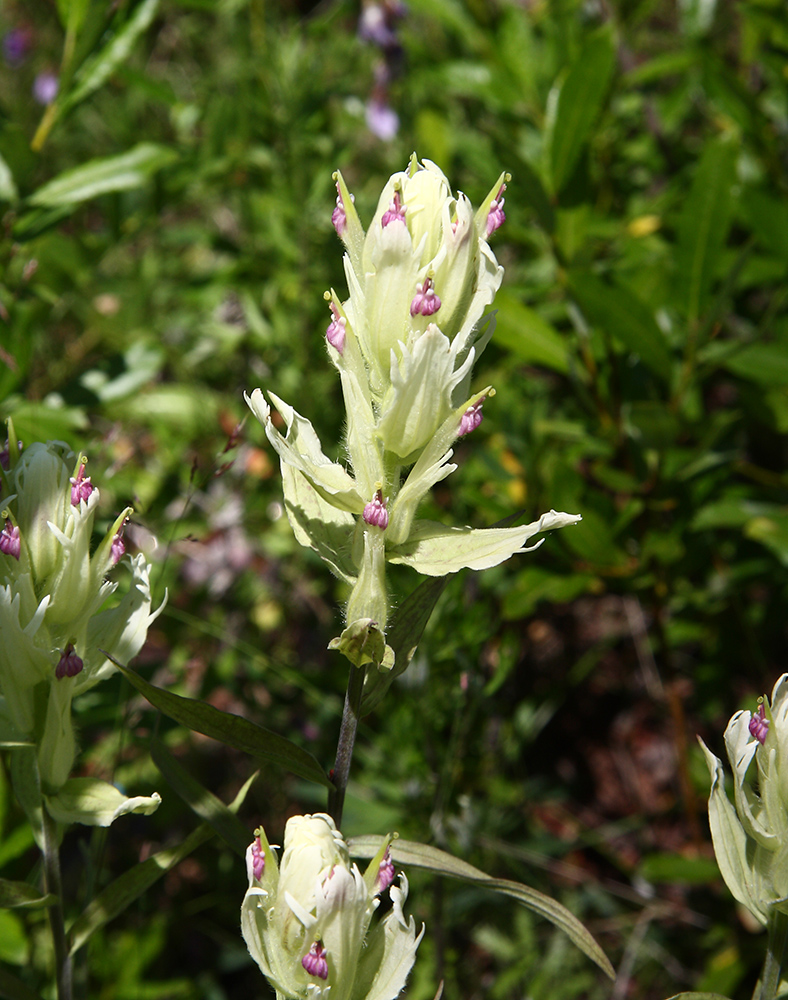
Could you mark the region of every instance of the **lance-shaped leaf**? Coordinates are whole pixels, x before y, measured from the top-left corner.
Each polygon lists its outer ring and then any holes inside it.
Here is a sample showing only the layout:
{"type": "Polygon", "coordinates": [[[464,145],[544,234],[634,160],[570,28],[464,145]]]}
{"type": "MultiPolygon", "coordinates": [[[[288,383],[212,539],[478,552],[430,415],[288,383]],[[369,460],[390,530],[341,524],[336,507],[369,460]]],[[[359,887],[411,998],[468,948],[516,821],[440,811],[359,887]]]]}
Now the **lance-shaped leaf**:
{"type": "Polygon", "coordinates": [[[251,395],[245,394],[247,404],[263,426],[270,442],[279,455],[283,466],[289,466],[300,471],[328,503],[343,510],[357,514],[362,514],[365,503],[357,491],[355,482],[342,466],[333,462],[323,453],[320,441],[310,422],[273,393],[269,395],[285,421],[287,432],[284,438],[273,426],[270,409],[260,389],[255,389],[251,395]]]}
{"type": "Polygon", "coordinates": [[[209,823],[213,828],[240,856],[244,858],[250,839],[249,831],[231,810],[191,775],[176,759],[158,738],[154,738],[151,743],[151,757],[165,779],[172,788],[195,813],[199,817],[209,823]]]}
{"type": "Polygon", "coordinates": [[[46,798],[46,809],[57,821],[67,824],[76,822],[88,825],[107,827],[116,819],[123,815],[130,813],[152,814],[161,803],[161,797],[155,792],[150,796],[125,797],[116,787],[101,779],[85,777],[70,778],[58,791],[56,795],[46,798]]]}
{"type": "Polygon", "coordinates": [[[50,906],[57,902],[57,898],[53,893],[42,895],[38,889],[25,882],[0,879],[0,908],[4,909],[11,908],[24,908],[33,909],[50,906]]]}
{"type": "MultiPolygon", "coordinates": [[[[573,914],[559,903],[539,891],[515,881],[493,878],[471,865],[437,848],[420,843],[395,839],[391,844],[391,857],[395,865],[410,866],[473,883],[511,897],[534,912],[544,917],[565,932],[577,947],[601,968],[610,978],[615,978],[613,967],[591,934],[573,914]]],[[[372,835],[352,838],[347,843],[352,856],[363,858],[373,858],[385,838],[372,835]]]]}
{"type": "Polygon", "coordinates": [[[192,730],[201,733],[262,760],[269,761],[283,767],[299,776],[332,789],[332,783],[315,757],[310,753],[289,740],[244,718],[217,709],[207,703],[183,697],[150,684],[134,671],[112,657],[108,656],[135,688],[155,707],[171,718],[192,730]]]}
{"type": "Polygon", "coordinates": [[[77,204],[106,193],[133,189],[142,186],[151,175],[175,160],[178,155],[172,150],[159,144],[141,143],[126,152],[115,156],[92,160],[57,176],[33,193],[29,200],[30,204],[45,207],[54,207],[77,204]]]}
{"type": "MultiPolygon", "coordinates": [[[[68,936],[71,956],[85,944],[93,933],[120,914],[160,878],[191,853],[214,835],[208,823],[203,823],[176,847],[160,851],[145,861],[126,872],[107,886],[86,908],[69,929],[68,936]]],[[[256,775],[252,775],[242,787],[233,801],[227,808],[234,813],[240,808],[256,775]]]]}
{"type": "Polygon", "coordinates": [[[519,551],[531,551],[542,544],[542,540],[524,549],[525,542],[537,533],[577,523],[582,516],[551,511],[541,515],[539,520],[525,526],[506,528],[473,529],[469,527],[448,527],[432,522],[424,521],[417,523],[408,540],[387,552],[389,562],[407,565],[428,576],[441,576],[466,568],[478,570],[494,567],[519,551]]]}

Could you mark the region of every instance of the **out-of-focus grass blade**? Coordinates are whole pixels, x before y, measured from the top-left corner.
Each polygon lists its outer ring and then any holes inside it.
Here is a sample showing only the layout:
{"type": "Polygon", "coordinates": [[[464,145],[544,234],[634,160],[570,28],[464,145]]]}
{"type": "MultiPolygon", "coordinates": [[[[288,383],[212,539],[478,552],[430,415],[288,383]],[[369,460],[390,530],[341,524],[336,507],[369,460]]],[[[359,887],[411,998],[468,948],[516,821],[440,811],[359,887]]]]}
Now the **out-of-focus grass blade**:
{"type": "Polygon", "coordinates": [[[87,97],[101,86],[121,63],[125,61],[138,38],[150,25],[158,9],[159,0],[142,0],[132,16],[118,32],[114,34],[102,49],[87,59],[75,76],[73,89],[65,96],[60,108],[60,115],[87,97]]]}
{"type": "Polygon", "coordinates": [[[274,763],[301,777],[333,789],[333,784],[315,757],[310,753],[289,740],[246,719],[217,709],[203,702],[179,696],[150,684],[137,673],[105,653],[137,690],[155,707],[171,718],[189,728],[249,754],[256,758],[274,763]]]}
{"type": "MultiPolygon", "coordinates": [[[[439,849],[420,843],[395,839],[391,844],[391,856],[395,865],[409,866],[473,883],[511,897],[534,912],[544,917],[567,934],[574,944],[602,969],[611,979],[615,979],[615,972],[610,962],[591,934],[573,914],[558,902],[538,891],[521,883],[509,880],[492,878],[473,866],[439,849]]],[[[378,836],[363,836],[349,839],[348,845],[351,855],[363,858],[374,858],[385,838],[378,836]]]]}
{"type": "Polygon", "coordinates": [[[203,823],[186,838],[178,847],[161,851],[129,870],[109,884],[86,908],[69,929],[70,951],[72,955],[84,945],[95,931],[120,914],[168,871],[214,835],[214,831],[207,823],[203,823]]]}
{"type": "Polygon", "coordinates": [[[39,890],[25,882],[0,879],[0,908],[25,908],[34,909],[49,906],[56,902],[57,898],[54,894],[41,895],[39,890]]]}
{"type": "Polygon", "coordinates": [[[680,292],[677,301],[684,307],[690,329],[701,315],[729,229],[732,207],[732,187],[734,182],[737,148],[734,142],[726,137],[708,142],[697,168],[690,192],[684,205],[678,226],[678,241],[676,251],[676,277],[680,292]]]}
{"type": "Polygon", "coordinates": [[[533,310],[524,305],[510,292],[500,292],[496,298],[498,310],[495,338],[497,344],[507,347],[520,360],[526,363],[540,365],[563,374],[567,374],[568,368],[567,347],[563,337],[546,321],[533,310]]]}
{"type": "Polygon", "coordinates": [[[224,803],[203,786],[180,764],[159,739],[154,738],[151,743],[151,757],[165,779],[172,788],[195,813],[198,817],[209,823],[228,845],[243,857],[252,837],[250,833],[234,813],[227,808],[224,803]]]}
{"type": "Polygon", "coordinates": [[[554,192],[558,193],[573,171],[581,151],[589,136],[603,104],[614,69],[615,56],[612,38],[608,29],[604,28],[594,34],[583,48],[560,86],[554,113],[548,104],[549,162],[554,192]]]}
{"type": "Polygon", "coordinates": [[[124,153],[110,157],[92,160],[57,176],[33,193],[29,200],[30,204],[49,208],[79,203],[103,194],[140,187],[150,175],[171,163],[178,157],[175,152],[162,145],[151,143],[141,143],[124,153]]]}

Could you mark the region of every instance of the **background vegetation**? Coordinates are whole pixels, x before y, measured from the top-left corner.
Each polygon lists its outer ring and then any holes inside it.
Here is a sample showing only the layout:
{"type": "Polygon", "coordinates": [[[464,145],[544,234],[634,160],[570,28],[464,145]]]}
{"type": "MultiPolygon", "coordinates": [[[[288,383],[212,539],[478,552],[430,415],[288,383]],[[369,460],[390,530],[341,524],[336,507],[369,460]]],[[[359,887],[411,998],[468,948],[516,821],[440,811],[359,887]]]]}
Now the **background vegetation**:
{"type": "MultiPolygon", "coordinates": [[[[496,333],[478,375],[497,388],[481,426],[458,451],[462,469],[436,491],[432,515],[449,523],[491,524],[518,511],[579,510],[583,524],[548,537],[540,552],[486,572],[451,579],[414,664],[361,729],[343,831],[348,835],[396,830],[556,895],[590,926],[620,972],[614,987],[550,925],[484,891],[413,874],[411,907],[428,926],[407,996],[430,999],[442,977],[452,998],[664,998],[689,987],[749,996],[764,945],[719,881],[704,816],[708,777],[694,738],[699,732],[719,755],[728,715],[770,688],[785,667],[788,584],[788,24],[783,0],[410,0],[386,49],[358,38],[358,3],[245,0],[1,0],[4,61],[0,66],[0,417],[11,416],[23,441],[61,437],[88,454],[107,520],[128,501],[136,508],[127,536],[155,562],[155,593],[170,600],[136,665],[153,682],[253,719],[300,742],[331,765],[345,683],[344,661],[328,653],[344,594],[316,557],[298,546],[282,513],[279,468],[243,401],[242,391],[271,386],[312,420],[325,443],[341,440],[341,394],[324,355],[325,287],[344,292],[340,245],[331,225],[332,171],[340,166],[367,220],[383,183],[417,149],[478,204],[503,168],[513,175],[494,249],[506,269],[496,333]],[[383,140],[369,130],[364,105],[373,97],[399,114],[398,134],[383,140]],[[43,74],[59,75],[60,95],[45,109],[32,95],[43,74]]],[[[237,929],[246,876],[240,859],[216,838],[179,864],[78,954],[78,993],[104,1000],[263,997],[268,991],[237,929]]],[[[165,797],[154,817],[128,817],[108,831],[72,833],[64,846],[64,877],[77,914],[97,891],[137,860],[184,840],[199,822],[157,773],[148,749],[154,730],[192,775],[228,802],[256,767],[248,757],[166,722],[118,676],[79,703],[84,772],[165,797]]],[[[252,787],[241,814],[250,831],[262,821],[275,841],[288,815],[325,807],[316,787],[267,767],[252,787]]],[[[51,962],[42,912],[0,911],[0,961],[39,991],[51,962]]],[[[35,877],[32,838],[0,773],[0,865],[9,878],[35,877]]],[[[418,582],[404,571],[396,580],[403,598],[418,582]]]]}

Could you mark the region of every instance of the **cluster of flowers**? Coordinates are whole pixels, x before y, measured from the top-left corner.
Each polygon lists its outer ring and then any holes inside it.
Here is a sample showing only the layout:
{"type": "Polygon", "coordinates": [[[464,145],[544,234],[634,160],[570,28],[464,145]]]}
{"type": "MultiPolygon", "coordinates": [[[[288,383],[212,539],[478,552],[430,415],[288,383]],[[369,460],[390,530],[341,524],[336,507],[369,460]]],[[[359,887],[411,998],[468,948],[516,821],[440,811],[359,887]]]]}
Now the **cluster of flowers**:
{"type": "Polygon", "coordinates": [[[730,801],[725,790],[725,774],[722,762],[700,741],[708,763],[712,783],[709,804],[709,820],[716,857],[725,882],[736,900],[749,910],[759,923],[768,925],[773,911],[788,913],[788,674],[783,674],[775,684],[770,701],[764,698],[755,714],[745,710],[738,712],[732,717],[724,735],[727,754],[733,773],[734,803],[730,801]]]}
{"type": "Polygon", "coordinates": [[[0,733],[5,743],[30,742],[36,746],[42,785],[48,795],[58,790],[68,778],[75,757],[75,740],[71,715],[72,699],[116,670],[101,650],[125,662],[137,654],[158,611],[152,613],[148,566],[142,555],[124,557],[123,527],[132,509],[123,510],[92,554],[90,544],[100,493],[85,473],[86,457],[77,457],[64,442],[35,443],[23,449],[9,420],[9,439],[0,456],[0,511],[3,521],[0,539],[0,733]],[[131,572],[131,587],[116,607],[107,607],[109,597],[119,588],[107,575],[123,558],[131,572]]]}
{"type": "Polygon", "coordinates": [[[417,935],[413,916],[407,922],[402,911],[408,892],[407,878],[401,873],[397,887],[388,844],[362,874],[350,860],[347,846],[328,814],[316,814],[292,817],[286,825],[283,855],[279,863],[261,828],[246,853],[249,887],[242,905],[242,931],[248,950],[281,998],[301,1000],[392,1000],[403,989],[424,930],[417,935]],[[392,903],[380,920],[376,911],[385,896],[392,903]]]}
{"type": "Polygon", "coordinates": [[[450,462],[454,442],[481,424],[483,402],[495,393],[491,386],[471,393],[472,368],[491,338],[496,320],[488,311],[504,274],[487,241],[504,221],[504,193],[508,176],[502,174],[476,213],[463,193],[455,196],[441,170],[429,160],[420,165],[414,154],[407,169],[392,176],[384,188],[368,232],[364,231],[342,174],[335,174],[338,195],[332,221],[346,248],[345,267],[350,296],[343,303],[332,289],[326,296],[332,316],[325,335],[330,358],[340,376],[347,418],[346,447],[353,474],[326,456],[311,423],[271,392],[267,394],[287,425],[284,437],[272,423],[271,408],[258,388],[246,399],[280,457],[287,513],[299,542],[316,550],[337,575],[351,586],[346,623],[373,622],[383,631],[388,613],[386,562],[408,565],[425,575],[440,576],[465,568],[484,569],[506,560],[538,532],[577,522],[580,516],[551,511],[527,526],[496,529],[449,528],[438,523],[416,519],[417,508],[431,488],[458,468],[450,462]]]}

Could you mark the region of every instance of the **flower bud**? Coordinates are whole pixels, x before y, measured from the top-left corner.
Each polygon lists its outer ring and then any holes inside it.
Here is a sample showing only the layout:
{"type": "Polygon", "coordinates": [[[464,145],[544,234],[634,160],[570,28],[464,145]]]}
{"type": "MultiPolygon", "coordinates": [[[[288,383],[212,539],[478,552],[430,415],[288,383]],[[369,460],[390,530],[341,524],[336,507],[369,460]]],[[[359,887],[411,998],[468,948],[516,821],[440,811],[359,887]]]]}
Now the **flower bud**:
{"type": "MultiPolygon", "coordinates": [[[[386,889],[370,887],[356,865],[351,863],[346,844],[328,814],[291,817],[286,826],[283,856],[279,865],[261,830],[247,852],[248,889],[241,909],[242,933],[252,956],[281,998],[305,1000],[392,1000],[400,992],[410,971],[421,936],[416,937],[414,918],[406,922],[401,911],[408,889],[403,875],[401,887],[390,887],[393,909],[383,920],[376,920],[379,893],[386,889]],[[257,857],[264,852],[266,862],[258,877],[257,857]]],[[[382,862],[373,861],[376,874],[382,862]]]]}

